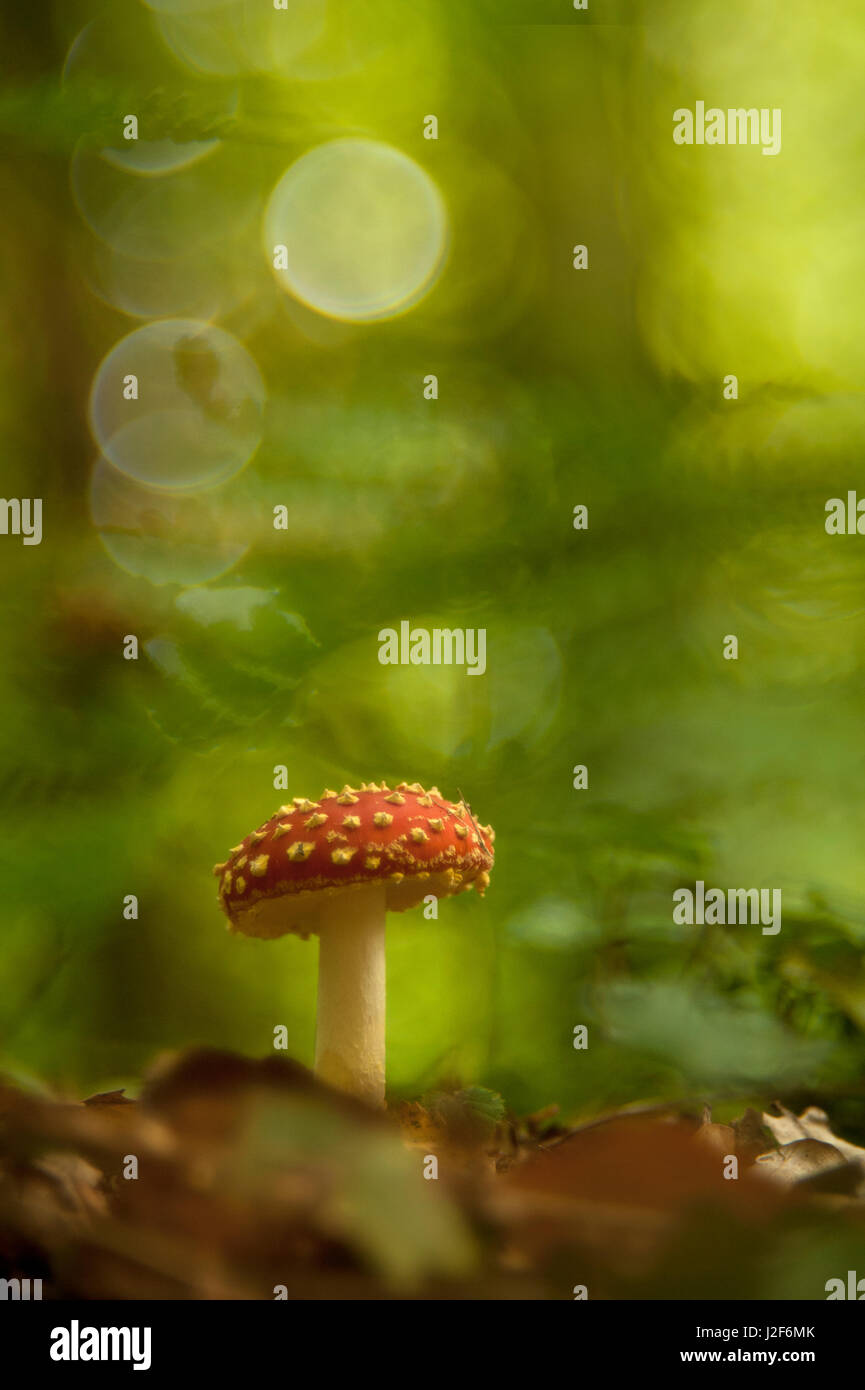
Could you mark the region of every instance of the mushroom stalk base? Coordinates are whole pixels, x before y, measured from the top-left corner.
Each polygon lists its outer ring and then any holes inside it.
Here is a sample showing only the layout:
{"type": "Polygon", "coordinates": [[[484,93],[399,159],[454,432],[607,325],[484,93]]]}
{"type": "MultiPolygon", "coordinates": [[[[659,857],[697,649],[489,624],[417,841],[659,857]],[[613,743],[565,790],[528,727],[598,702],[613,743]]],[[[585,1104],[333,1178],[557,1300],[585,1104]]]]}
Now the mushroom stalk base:
{"type": "Polygon", "coordinates": [[[385,951],[386,893],[384,884],[372,884],[335,897],[324,904],[319,917],[319,964],[315,1072],[323,1082],[381,1108],[385,1102],[385,1016],[386,994],[385,951]]]}

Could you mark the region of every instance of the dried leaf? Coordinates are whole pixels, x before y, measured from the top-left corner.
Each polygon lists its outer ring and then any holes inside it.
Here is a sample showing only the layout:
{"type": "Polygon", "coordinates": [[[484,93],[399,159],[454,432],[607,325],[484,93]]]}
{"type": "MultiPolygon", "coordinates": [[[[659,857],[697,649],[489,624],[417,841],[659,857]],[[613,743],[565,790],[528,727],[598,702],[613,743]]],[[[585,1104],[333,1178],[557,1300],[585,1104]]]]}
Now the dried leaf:
{"type": "Polygon", "coordinates": [[[762,1170],[775,1180],[784,1183],[796,1183],[822,1172],[845,1166],[839,1150],[832,1146],[814,1139],[798,1139],[758,1157],[756,1161],[762,1170]]]}
{"type": "Polygon", "coordinates": [[[789,1144],[801,1138],[813,1139],[833,1146],[845,1160],[859,1164],[865,1173],[865,1150],[836,1136],[831,1130],[826,1113],[817,1107],[809,1107],[798,1117],[776,1102],[780,1114],[776,1115],[769,1113],[764,1114],[763,1121],[779,1144],[789,1144]]]}

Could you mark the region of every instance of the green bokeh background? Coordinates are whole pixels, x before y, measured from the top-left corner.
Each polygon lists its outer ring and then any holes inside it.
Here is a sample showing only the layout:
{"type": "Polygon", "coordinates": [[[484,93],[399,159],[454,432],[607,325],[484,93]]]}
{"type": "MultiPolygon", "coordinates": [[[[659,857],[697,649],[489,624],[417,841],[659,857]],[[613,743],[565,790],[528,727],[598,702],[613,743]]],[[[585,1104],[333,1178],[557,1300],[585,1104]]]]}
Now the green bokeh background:
{"type": "MultiPolygon", "coordinates": [[[[134,87],[108,66],[100,83],[59,85],[68,49],[97,6],[66,0],[51,7],[4,6],[2,357],[3,494],[44,498],[43,545],[0,537],[0,762],[3,786],[0,1065],[79,1094],[130,1085],[157,1051],[198,1041],[261,1055],[284,1023],[293,1056],[312,1060],[317,947],[290,937],[269,944],[226,936],[210,866],[287,798],[272,785],[275,765],[289,767],[289,797],[366,779],[419,780],[465,796],[498,833],[491,891],[442,904],[438,923],[412,913],[389,919],[388,1074],[394,1097],[457,1081],[498,1088],[518,1111],[551,1102],[583,1114],[651,1097],[819,1098],[852,1138],[863,1133],[865,896],[862,729],[865,541],[824,533],[824,502],[864,485],[865,385],[861,78],[865,16],[856,0],[822,6],[778,0],[593,0],[587,15],[558,0],[360,6],[347,53],[344,5],[305,65],[252,70],[246,56],[223,83],[187,71],[184,101],[171,97],[172,59],[141,4],[111,4],[111,22],[142,59],[134,87]],[[113,562],[90,517],[88,394],[101,358],[143,319],[124,314],[89,289],[98,244],[70,193],[69,166],[78,139],[116,140],[117,113],[140,108],[164,134],[220,138],[254,208],[224,255],[237,284],[217,318],[257,360],[269,394],[263,444],[241,476],[194,501],[180,536],[162,526],[160,561],[219,537],[241,542],[244,558],[204,586],[156,583],[113,562]],[[346,133],[386,141],[419,162],[443,194],[452,230],[448,261],[433,291],[410,311],[374,325],[341,324],[290,305],[270,275],[259,237],[264,200],[285,169],[311,146],[346,133]],[[407,617],[417,626],[487,628],[488,674],[379,666],[377,632],[407,617]],[[675,147],[671,112],[695,103],[783,108],[783,152],[675,147]],[[671,892],[698,877],[713,885],[783,889],[783,929],[674,927],[671,892]],[[739,662],[722,660],[723,637],[739,636],[739,662]],[[572,269],[574,244],[589,246],[589,271],[572,269]],[[722,399],[725,374],[739,376],[739,401],[722,399]],[[438,142],[421,138],[427,112],[440,119],[438,142]],[[121,659],[127,633],[142,644],[138,662],[121,659]],[[589,766],[588,790],[572,789],[573,765],[589,766]],[[439,376],[440,400],[422,398],[427,373],[439,376]],[[576,504],[589,506],[589,530],[572,529],[576,504]],[[123,895],[135,893],[139,920],[123,920],[123,895]],[[271,526],[276,504],[289,507],[288,531],[271,526]],[[571,1046],[579,1023],[589,1025],[589,1050],[571,1046]]],[[[214,242],[192,259],[204,274],[214,242]]]]}

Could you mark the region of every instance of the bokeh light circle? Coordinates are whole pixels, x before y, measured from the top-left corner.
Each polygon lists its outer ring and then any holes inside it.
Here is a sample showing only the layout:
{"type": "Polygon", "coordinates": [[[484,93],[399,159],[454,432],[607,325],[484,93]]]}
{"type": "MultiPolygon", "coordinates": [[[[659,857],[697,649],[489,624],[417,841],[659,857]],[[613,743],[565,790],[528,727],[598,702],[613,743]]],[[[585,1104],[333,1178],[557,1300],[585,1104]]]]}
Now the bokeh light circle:
{"type": "Polygon", "coordinates": [[[134,141],[126,151],[106,146],[101,153],[106,162],[116,168],[143,176],[159,176],[189,167],[219,148],[219,140],[174,142],[171,138],[155,141],[134,141]]]}
{"type": "Polygon", "coordinates": [[[188,67],[169,56],[152,16],[130,5],[116,5],[89,22],[72,41],[60,77],[64,95],[76,117],[76,124],[88,138],[86,142],[116,169],[153,178],[187,168],[218,149],[219,138],[200,138],[195,132],[211,130],[231,118],[237,111],[237,87],[232,83],[191,80],[188,67]],[[139,124],[135,139],[124,135],[127,115],[134,115],[139,124]]]}
{"type": "Polygon", "coordinates": [[[85,275],[89,290],[104,302],[130,316],[147,320],[176,317],[208,320],[223,316],[258,295],[271,293],[272,284],[257,254],[257,240],[246,231],[233,238],[226,237],[203,254],[198,249],[169,260],[155,260],[129,256],[93,238],[85,251],[85,275]]]}
{"type": "Polygon", "coordinates": [[[157,19],[158,28],[165,42],[178,59],[196,71],[213,75],[230,76],[260,71],[288,73],[295,59],[323,35],[328,17],[329,0],[293,0],[289,10],[278,10],[260,0],[232,0],[231,6],[202,13],[184,14],[162,10],[157,19]]]}
{"type": "Polygon", "coordinates": [[[91,392],[90,415],[92,432],[105,457],[124,474],[147,485],[167,489],[190,489],[215,485],[237,474],[247,464],[260,443],[266,391],[256,363],[240,342],[225,330],[195,319],[170,319],[148,324],[127,335],[110,351],[98,369],[91,392]],[[135,388],[132,377],[137,379],[137,398],[126,398],[135,388]]]}
{"type": "Polygon", "coordinates": [[[320,313],[347,321],[369,321],[393,316],[416,304],[431,287],[442,266],[447,242],[447,214],[441,194],[428,174],[413,160],[390,145],[364,138],[345,138],[314,147],[290,167],[273,190],[264,217],[266,252],[273,259],[274,248],[285,247],[285,269],[275,265],[274,273],[284,289],[320,313]]]}
{"type": "Polygon", "coordinates": [[[235,0],[143,0],[147,7],[159,14],[178,15],[178,16],[196,14],[226,8],[233,4],[235,0]]]}
{"type": "Polygon", "coordinates": [[[260,201],[258,157],[244,148],[219,144],[209,154],[162,173],[161,177],[144,176],[107,158],[100,142],[84,136],[77,142],[70,164],[70,179],[73,196],[83,221],[99,239],[127,257],[170,261],[199,249],[204,255],[210,246],[235,237],[254,220],[260,201]]]}
{"type": "Polygon", "coordinates": [[[91,516],[104,549],[118,567],[134,577],[144,578],[156,586],[171,584],[186,586],[204,584],[227,573],[246,553],[248,545],[219,491],[191,494],[158,490],[133,481],[100,457],[93,468],[90,491],[91,516]]]}

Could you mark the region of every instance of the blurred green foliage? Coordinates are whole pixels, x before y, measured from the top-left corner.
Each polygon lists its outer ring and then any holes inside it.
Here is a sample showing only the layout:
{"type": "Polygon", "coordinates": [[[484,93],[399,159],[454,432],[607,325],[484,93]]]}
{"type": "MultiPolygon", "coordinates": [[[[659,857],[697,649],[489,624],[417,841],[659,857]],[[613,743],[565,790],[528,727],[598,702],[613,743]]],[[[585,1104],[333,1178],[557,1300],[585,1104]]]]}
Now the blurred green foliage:
{"type": "MultiPolygon", "coordinates": [[[[287,797],[273,787],[273,767],[288,765],[291,795],[367,779],[418,779],[464,795],[498,833],[491,891],[444,903],[435,924],[416,913],[389,919],[388,1069],[392,1094],[414,1096],[452,1083],[492,1087],[519,1111],[552,1102],[585,1113],[648,1097],[813,1095],[863,1136],[865,881],[862,795],[863,566],[856,540],[823,533],[823,502],[856,485],[863,447],[862,271],[836,276],[836,219],[862,217],[858,154],[865,116],[852,98],[865,19],[847,2],[815,55],[812,9],[690,1],[603,7],[554,25],[525,3],[403,4],[399,23],[323,38],[304,67],[186,76],[138,3],[109,6],[119,41],[147,31],[154,55],[117,89],[59,85],[66,54],[97,7],[67,0],[53,8],[3,7],[4,236],[0,390],[6,495],[44,497],[43,545],[0,542],[0,758],[4,805],[0,1039],[2,1066],[83,1092],[131,1083],[155,1050],[195,1042],[262,1055],[285,1023],[294,1057],[310,1062],[314,1027],[316,943],[227,938],[210,866],[287,797]],[[80,218],[68,177],[75,142],[103,136],[106,111],[139,93],[161,139],[179,139],[223,141],[188,280],[215,253],[226,170],[244,170],[232,279],[214,315],[255,357],[269,392],[264,440],[250,465],[185,520],[176,546],[235,546],[242,559],[199,588],[164,582],[173,531],[133,506],[129,530],[141,542],[124,571],[101,541],[88,506],[94,447],[85,408],[93,374],[113,345],[142,322],[91,291],[94,256],[107,253],[80,218]],[[452,230],[448,260],[433,291],[409,312],[370,326],[334,322],[290,302],[272,281],[259,237],[263,200],[290,162],[315,143],[347,133],[389,142],[422,164],[444,197],[452,230]],[[785,152],[679,150],[670,139],[672,109],[701,97],[785,109],[785,152]],[[487,627],[488,672],[379,666],[377,632],[406,618],[423,627],[487,627]],[[671,892],[692,882],[783,889],[783,930],[673,926],[671,892]],[[740,375],[740,401],[721,399],[724,373],[740,375]],[[589,273],[571,269],[574,243],[590,246],[589,273]],[[720,659],[724,634],[739,635],[739,663],[720,659]],[[425,113],[439,113],[439,142],[421,139],[425,113]],[[806,126],[816,95],[828,145],[806,126]],[[121,660],[124,635],[141,642],[138,662],[121,660]],[[139,920],[123,920],[124,894],[139,896],[139,920]],[[423,400],[422,379],[437,374],[440,400],[423,400]],[[573,765],[588,765],[588,790],[572,789],[573,765]],[[572,529],[577,503],[589,506],[589,530],[572,529]],[[575,1025],[589,1026],[589,1050],[573,1049],[575,1025]],[[288,530],[271,525],[277,505],[288,507],[288,530]],[[718,45],[731,64],[716,86],[718,45]],[[781,51],[765,15],[785,26],[781,51]]],[[[149,294],[170,237],[136,265],[149,294]]],[[[207,193],[208,156],[195,165],[207,193]]]]}

